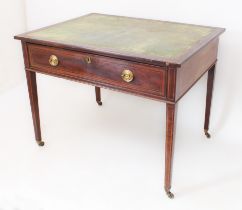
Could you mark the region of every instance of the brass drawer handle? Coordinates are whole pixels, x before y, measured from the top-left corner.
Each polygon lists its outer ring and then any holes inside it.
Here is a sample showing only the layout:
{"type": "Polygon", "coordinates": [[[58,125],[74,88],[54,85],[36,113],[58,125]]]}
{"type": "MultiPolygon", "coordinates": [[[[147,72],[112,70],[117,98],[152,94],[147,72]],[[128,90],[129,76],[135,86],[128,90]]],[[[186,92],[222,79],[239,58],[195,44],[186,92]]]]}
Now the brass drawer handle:
{"type": "Polygon", "coordinates": [[[59,62],[58,59],[58,57],[54,55],[51,55],[49,59],[49,64],[52,66],[57,66],[59,62]]]}
{"type": "Polygon", "coordinates": [[[91,62],[91,58],[88,56],[89,57],[85,57],[85,60],[87,64],[90,64],[91,62]]]}
{"type": "Polygon", "coordinates": [[[126,82],[130,82],[134,79],[134,75],[132,71],[126,69],[125,71],[124,69],[121,75],[122,79],[126,82]]]}

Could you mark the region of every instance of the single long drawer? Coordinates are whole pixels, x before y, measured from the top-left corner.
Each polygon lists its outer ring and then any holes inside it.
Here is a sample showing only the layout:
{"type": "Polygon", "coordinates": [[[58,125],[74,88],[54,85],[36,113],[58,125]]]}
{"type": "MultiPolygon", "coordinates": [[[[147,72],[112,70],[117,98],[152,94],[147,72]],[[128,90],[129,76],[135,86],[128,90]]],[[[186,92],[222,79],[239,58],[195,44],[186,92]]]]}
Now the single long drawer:
{"type": "Polygon", "coordinates": [[[28,48],[30,68],[35,69],[41,72],[51,73],[61,76],[72,76],[84,81],[95,84],[101,84],[101,86],[105,86],[110,88],[123,90],[128,92],[143,93],[151,94],[163,98],[166,96],[166,70],[161,68],[161,67],[143,64],[107,57],[63,49],[33,44],[28,44],[28,48]]]}

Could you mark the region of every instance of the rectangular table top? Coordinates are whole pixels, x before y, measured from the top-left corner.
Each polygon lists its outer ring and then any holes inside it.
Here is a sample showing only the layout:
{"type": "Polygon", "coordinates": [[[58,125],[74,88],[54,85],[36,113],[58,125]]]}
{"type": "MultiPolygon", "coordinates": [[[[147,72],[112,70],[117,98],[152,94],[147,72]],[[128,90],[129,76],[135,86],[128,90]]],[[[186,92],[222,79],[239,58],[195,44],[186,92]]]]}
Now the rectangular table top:
{"type": "Polygon", "coordinates": [[[181,64],[197,51],[204,46],[210,41],[221,34],[225,30],[222,28],[210,27],[163,21],[144,19],[98,14],[93,13],[81,17],[57,24],[17,36],[15,38],[24,40],[41,41],[42,43],[55,44],[70,46],[73,48],[91,50],[97,52],[141,58],[149,60],[154,60],[160,62],[167,62],[179,65],[181,64]]]}

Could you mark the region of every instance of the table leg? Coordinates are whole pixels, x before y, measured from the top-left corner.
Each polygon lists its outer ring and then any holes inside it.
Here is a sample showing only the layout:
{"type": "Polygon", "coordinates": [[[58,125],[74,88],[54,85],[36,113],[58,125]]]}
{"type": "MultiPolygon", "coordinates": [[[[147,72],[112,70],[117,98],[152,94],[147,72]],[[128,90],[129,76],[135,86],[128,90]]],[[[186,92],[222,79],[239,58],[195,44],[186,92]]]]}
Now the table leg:
{"type": "Polygon", "coordinates": [[[100,107],[102,105],[101,98],[101,92],[100,87],[96,87],[95,85],[96,100],[97,103],[100,107]]]}
{"type": "Polygon", "coordinates": [[[176,104],[168,104],[167,102],[166,107],[166,134],[165,153],[165,190],[169,198],[174,198],[174,195],[170,192],[171,186],[172,167],[173,155],[174,136],[175,130],[176,111],[176,104]]]}
{"type": "Polygon", "coordinates": [[[215,68],[216,66],[214,65],[208,72],[207,84],[207,88],[206,103],[205,115],[204,130],[205,134],[207,138],[210,138],[210,134],[208,133],[209,127],[210,112],[211,108],[212,95],[213,89],[214,78],[215,68]]]}
{"type": "Polygon", "coordinates": [[[44,142],[43,142],[41,137],[40,120],[39,114],[38,99],[37,89],[36,78],[36,72],[26,71],[26,75],[28,88],[30,102],[32,114],[33,124],[34,124],[35,138],[39,146],[44,146],[44,142]]]}

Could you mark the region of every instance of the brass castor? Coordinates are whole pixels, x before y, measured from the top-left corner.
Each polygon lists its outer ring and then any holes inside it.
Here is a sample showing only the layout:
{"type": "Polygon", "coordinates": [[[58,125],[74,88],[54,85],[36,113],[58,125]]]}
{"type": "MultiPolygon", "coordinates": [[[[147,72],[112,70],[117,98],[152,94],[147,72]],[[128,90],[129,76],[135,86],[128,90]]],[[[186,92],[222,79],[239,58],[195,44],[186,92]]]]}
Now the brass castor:
{"type": "Polygon", "coordinates": [[[37,144],[40,146],[44,146],[45,142],[44,144],[44,141],[37,141],[37,144]]]}
{"type": "Polygon", "coordinates": [[[175,198],[174,197],[174,194],[169,191],[166,191],[167,196],[171,199],[175,198]]]}
{"type": "Polygon", "coordinates": [[[101,101],[97,101],[98,105],[101,106],[102,106],[102,102],[101,101]]]}
{"type": "Polygon", "coordinates": [[[210,138],[211,136],[208,132],[208,130],[204,130],[204,132],[207,138],[210,138]]]}

